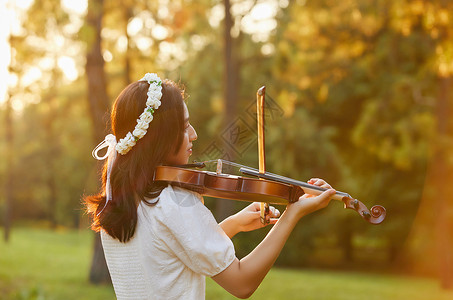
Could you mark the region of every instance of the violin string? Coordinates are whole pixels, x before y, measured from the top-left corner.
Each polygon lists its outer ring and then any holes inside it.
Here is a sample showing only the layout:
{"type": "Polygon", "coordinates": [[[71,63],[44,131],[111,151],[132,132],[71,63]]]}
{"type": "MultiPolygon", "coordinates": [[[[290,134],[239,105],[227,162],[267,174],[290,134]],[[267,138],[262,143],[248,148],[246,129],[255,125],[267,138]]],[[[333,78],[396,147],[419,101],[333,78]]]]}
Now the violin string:
{"type": "MultiPolygon", "coordinates": [[[[229,161],[222,159],[219,160],[224,164],[236,167],[241,167],[250,169],[255,171],[259,171],[256,169],[252,168],[248,166],[243,165],[229,161]]],[[[215,160],[202,161],[202,163],[217,163],[219,159],[215,159],[215,160]]]]}
{"type": "MultiPolygon", "coordinates": [[[[240,168],[244,168],[258,172],[259,172],[259,170],[255,168],[248,166],[243,165],[238,163],[236,163],[222,159],[219,160],[224,164],[229,165],[240,168]]],[[[280,175],[269,172],[266,171],[266,174],[270,175],[277,178],[286,179],[290,179],[290,178],[280,175]]],[[[219,159],[214,159],[216,160],[212,160],[202,161],[202,163],[217,163],[219,159]]]]}
{"type": "MultiPolygon", "coordinates": [[[[268,172],[264,173],[273,177],[276,179],[280,179],[284,181],[291,181],[294,183],[292,184],[301,185],[306,185],[307,183],[290,178],[280,175],[268,172]]],[[[259,172],[259,170],[258,169],[247,166],[222,159],[219,160],[223,163],[222,164],[230,165],[236,167],[243,168],[255,171],[255,172],[259,172]]],[[[338,194],[351,198],[352,198],[348,193],[337,191],[337,195],[338,194]]],[[[219,159],[215,159],[215,160],[202,161],[201,163],[217,163],[219,159]]]]}

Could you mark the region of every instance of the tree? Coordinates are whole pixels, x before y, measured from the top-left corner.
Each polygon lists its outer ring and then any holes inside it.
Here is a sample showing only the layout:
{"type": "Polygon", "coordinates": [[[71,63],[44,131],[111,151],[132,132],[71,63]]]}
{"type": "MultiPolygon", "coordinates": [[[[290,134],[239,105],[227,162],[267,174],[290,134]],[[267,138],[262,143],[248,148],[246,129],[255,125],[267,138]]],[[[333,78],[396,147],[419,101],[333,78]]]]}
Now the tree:
{"type": "Polygon", "coordinates": [[[439,275],[442,288],[453,289],[453,241],[451,234],[453,227],[453,204],[452,200],[453,188],[451,184],[453,173],[453,166],[451,158],[451,146],[453,142],[453,124],[451,120],[453,109],[451,86],[453,73],[451,52],[453,48],[451,41],[453,27],[449,21],[451,15],[452,3],[444,1],[430,2],[426,1],[422,3],[423,14],[427,20],[425,29],[432,34],[435,45],[436,55],[432,57],[429,71],[435,76],[437,95],[433,104],[433,113],[435,120],[434,132],[429,140],[429,153],[427,171],[423,196],[410,234],[406,244],[405,257],[400,257],[413,271],[439,275]]]}
{"type": "MultiPolygon", "coordinates": [[[[89,1],[85,30],[87,35],[87,39],[86,72],[88,87],[88,96],[89,110],[93,127],[93,133],[94,143],[104,139],[106,132],[106,125],[107,121],[105,117],[108,113],[110,107],[107,93],[107,89],[104,68],[104,60],[101,51],[101,34],[103,15],[103,0],[97,0],[95,1],[89,1]]],[[[97,283],[110,282],[110,278],[103,251],[99,233],[95,234],[94,251],[92,263],[90,271],[90,282],[97,283]]]]}
{"type": "MultiPolygon", "coordinates": [[[[231,5],[229,0],[223,0],[225,15],[223,25],[223,31],[224,40],[223,38],[224,71],[223,78],[224,102],[223,127],[226,128],[232,124],[237,114],[237,108],[239,85],[238,87],[239,77],[237,55],[235,51],[235,40],[231,35],[232,28],[234,23],[230,10],[231,5]]],[[[216,216],[221,221],[233,213],[233,203],[230,201],[219,201],[216,205],[216,216]]],[[[231,147],[234,142],[230,138],[224,143],[225,151],[225,159],[227,160],[234,161],[235,154],[231,147]]]]}
{"type": "MultiPolygon", "coordinates": [[[[6,101],[5,118],[5,124],[6,146],[7,147],[5,156],[6,166],[5,194],[5,205],[3,218],[4,228],[4,237],[5,243],[9,241],[11,225],[11,208],[13,201],[13,183],[14,179],[13,156],[13,123],[12,116],[11,99],[11,95],[9,94],[6,101]]],[[[9,43],[12,44],[14,39],[10,35],[9,39],[9,43]]]]}

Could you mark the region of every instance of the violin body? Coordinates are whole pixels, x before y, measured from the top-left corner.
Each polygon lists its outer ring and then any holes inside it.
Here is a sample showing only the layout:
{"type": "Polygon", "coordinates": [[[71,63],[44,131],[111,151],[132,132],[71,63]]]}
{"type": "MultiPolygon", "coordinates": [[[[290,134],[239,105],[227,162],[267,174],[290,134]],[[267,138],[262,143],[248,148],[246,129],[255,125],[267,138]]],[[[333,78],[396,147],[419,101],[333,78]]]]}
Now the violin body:
{"type": "Polygon", "coordinates": [[[185,169],[169,166],[157,166],[154,178],[155,181],[164,181],[199,193],[205,196],[243,201],[262,202],[279,205],[286,205],[289,203],[297,201],[304,193],[300,188],[286,184],[253,178],[244,177],[226,174],[218,174],[213,172],[185,169]]]}

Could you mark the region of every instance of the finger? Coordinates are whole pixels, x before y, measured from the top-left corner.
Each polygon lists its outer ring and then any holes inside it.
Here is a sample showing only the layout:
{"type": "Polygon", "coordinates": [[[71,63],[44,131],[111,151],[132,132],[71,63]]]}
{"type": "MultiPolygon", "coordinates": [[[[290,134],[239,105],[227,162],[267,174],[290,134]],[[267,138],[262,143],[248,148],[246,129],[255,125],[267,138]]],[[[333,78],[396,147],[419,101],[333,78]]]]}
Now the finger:
{"type": "Polygon", "coordinates": [[[279,219],[277,218],[270,218],[269,222],[270,220],[269,224],[276,224],[279,219]]]}
{"type": "Polygon", "coordinates": [[[320,179],[318,178],[311,178],[308,182],[309,184],[313,184],[318,180],[320,179]]]}
{"type": "Polygon", "coordinates": [[[309,194],[305,194],[303,195],[298,199],[304,198],[308,198],[315,197],[315,195],[309,194]]]}
{"type": "Polygon", "coordinates": [[[320,179],[317,179],[315,183],[314,184],[314,185],[321,186],[325,184],[327,184],[324,180],[320,179]]]}
{"type": "Polygon", "coordinates": [[[251,212],[248,212],[254,216],[254,217],[259,218],[261,214],[260,211],[255,211],[251,212]]]}
{"type": "Polygon", "coordinates": [[[321,203],[323,202],[327,202],[328,203],[332,197],[337,192],[333,189],[329,189],[325,191],[318,196],[321,203]]]}
{"type": "Polygon", "coordinates": [[[255,211],[260,211],[260,203],[258,202],[253,202],[250,206],[254,208],[255,211]]]}
{"type": "Polygon", "coordinates": [[[270,206],[269,209],[270,209],[270,213],[271,217],[279,217],[280,215],[280,211],[274,207],[272,206],[270,206]]]}
{"type": "Polygon", "coordinates": [[[327,184],[323,179],[317,178],[312,178],[307,182],[310,184],[317,185],[315,186],[320,186],[320,187],[325,184],[327,184]]]}

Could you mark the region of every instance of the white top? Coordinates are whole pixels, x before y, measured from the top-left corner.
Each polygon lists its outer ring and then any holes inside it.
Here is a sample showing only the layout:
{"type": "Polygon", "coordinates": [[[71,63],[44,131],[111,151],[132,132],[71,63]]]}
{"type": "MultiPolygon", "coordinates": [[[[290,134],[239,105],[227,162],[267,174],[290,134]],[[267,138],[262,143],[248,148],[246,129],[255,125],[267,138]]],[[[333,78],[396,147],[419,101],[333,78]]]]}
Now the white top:
{"type": "Polygon", "coordinates": [[[202,197],[198,194],[181,188],[168,186],[161,192],[158,203],[152,207],[141,202],[138,208],[138,219],[135,233],[132,239],[126,243],[122,243],[111,237],[105,232],[101,231],[102,242],[107,263],[117,298],[122,299],[205,299],[205,276],[211,277],[218,274],[229,266],[235,258],[235,252],[232,242],[219,226],[210,211],[204,206],[202,197]]]}

